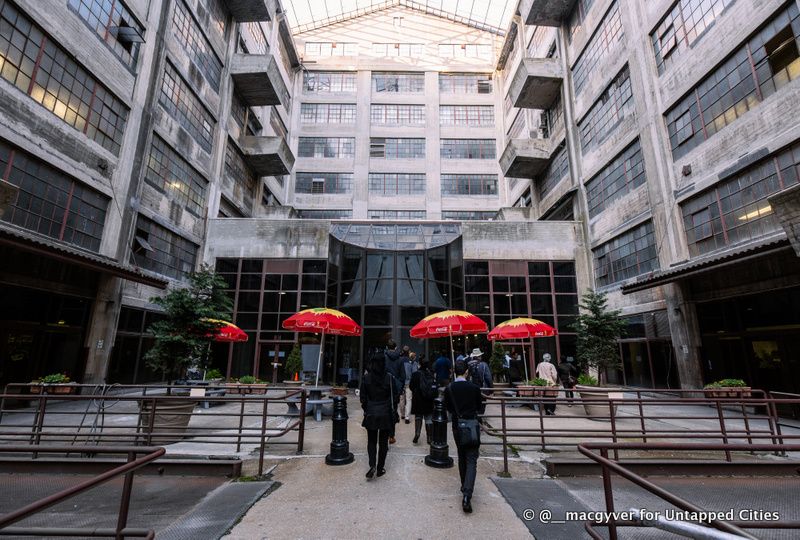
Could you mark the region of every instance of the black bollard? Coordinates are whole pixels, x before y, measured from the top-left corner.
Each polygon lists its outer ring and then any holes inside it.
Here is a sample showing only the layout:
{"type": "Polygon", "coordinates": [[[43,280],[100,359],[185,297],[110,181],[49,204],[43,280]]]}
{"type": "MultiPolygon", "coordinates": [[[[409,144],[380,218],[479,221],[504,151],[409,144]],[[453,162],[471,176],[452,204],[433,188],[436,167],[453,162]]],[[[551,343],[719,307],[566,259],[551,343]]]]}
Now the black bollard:
{"type": "Polygon", "coordinates": [[[343,396],[334,396],[333,401],[332,432],[332,440],[330,446],[330,452],[325,459],[326,464],[331,465],[345,465],[354,462],[354,456],[349,450],[349,443],[347,433],[347,399],[343,396]]]}
{"type": "Polygon", "coordinates": [[[448,468],[453,467],[454,462],[452,457],[449,456],[449,448],[447,442],[447,437],[448,421],[444,406],[444,400],[438,397],[434,402],[432,433],[429,455],[425,457],[425,464],[431,467],[438,468],[448,468]]]}

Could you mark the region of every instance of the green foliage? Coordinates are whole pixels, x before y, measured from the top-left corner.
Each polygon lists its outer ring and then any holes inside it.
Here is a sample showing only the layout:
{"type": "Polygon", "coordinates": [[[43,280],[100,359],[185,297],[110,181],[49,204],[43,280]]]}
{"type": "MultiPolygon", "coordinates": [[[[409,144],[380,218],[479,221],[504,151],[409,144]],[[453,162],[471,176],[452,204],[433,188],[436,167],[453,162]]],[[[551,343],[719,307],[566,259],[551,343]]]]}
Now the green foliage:
{"type": "Polygon", "coordinates": [[[239,378],[238,381],[241,384],[254,384],[258,381],[257,380],[254,376],[248,375],[246,375],[239,378]]]}
{"type": "Polygon", "coordinates": [[[504,348],[499,342],[495,342],[492,349],[492,352],[489,359],[489,366],[492,374],[497,378],[503,375],[504,371],[504,348]]]}
{"type": "Polygon", "coordinates": [[[205,376],[207,380],[221,379],[224,377],[219,369],[214,368],[206,371],[205,376]]]}
{"type": "Polygon", "coordinates": [[[588,374],[580,374],[577,379],[577,384],[584,386],[598,386],[599,384],[598,380],[594,377],[588,374]]]}
{"type": "Polygon", "coordinates": [[[163,372],[166,378],[171,379],[182,375],[189,366],[206,363],[210,344],[213,340],[213,335],[220,325],[207,319],[231,320],[232,301],[224,290],[227,286],[225,281],[207,266],[203,266],[200,270],[189,275],[189,286],[173,289],[164,296],[151,298],[151,302],[161,307],[164,312],[164,318],[152,324],[148,330],[154,335],[155,343],[145,356],[147,364],[152,370],[163,372]]]}
{"type": "Polygon", "coordinates": [[[34,381],[41,384],[62,384],[70,382],[70,378],[65,374],[59,373],[53,373],[55,374],[50,374],[43,377],[34,381]]]}
{"type": "Polygon", "coordinates": [[[577,356],[579,361],[598,370],[601,382],[605,382],[606,371],[621,368],[618,339],[626,334],[626,323],[620,317],[621,311],[608,309],[606,294],[589,290],[583,296],[580,304],[581,312],[577,317],[573,327],[577,335],[577,356]]]}
{"type": "Polygon", "coordinates": [[[527,381],[526,382],[527,385],[543,387],[551,386],[551,383],[547,379],[539,378],[538,377],[531,380],[527,381]]]}
{"type": "Polygon", "coordinates": [[[302,371],[303,367],[301,351],[299,344],[295,343],[291,351],[286,360],[285,367],[285,371],[291,376],[302,371]]]}
{"type": "Polygon", "coordinates": [[[747,383],[740,379],[724,379],[705,385],[705,389],[727,388],[732,387],[748,387],[747,383]]]}

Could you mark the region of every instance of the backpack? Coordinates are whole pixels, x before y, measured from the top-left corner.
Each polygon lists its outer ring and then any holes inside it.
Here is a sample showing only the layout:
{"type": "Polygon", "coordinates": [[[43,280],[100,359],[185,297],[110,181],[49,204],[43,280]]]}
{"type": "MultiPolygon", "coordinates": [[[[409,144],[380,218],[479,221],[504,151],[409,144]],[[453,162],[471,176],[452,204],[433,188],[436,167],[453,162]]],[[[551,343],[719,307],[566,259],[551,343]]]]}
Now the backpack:
{"type": "Polygon", "coordinates": [[[420,393],[423,398],[432,400],[437,398],[439,393],[434,377],[424,371],[420,370],[420,393]]]}
{"type": "Polygon", "coordinates": [[[471,382],[480,388],[483,388],[484,384],[484,372],[485,368],[482,362],[478,361],[474,361],[469,363],[470,373],[470,378],[471,382]]]}

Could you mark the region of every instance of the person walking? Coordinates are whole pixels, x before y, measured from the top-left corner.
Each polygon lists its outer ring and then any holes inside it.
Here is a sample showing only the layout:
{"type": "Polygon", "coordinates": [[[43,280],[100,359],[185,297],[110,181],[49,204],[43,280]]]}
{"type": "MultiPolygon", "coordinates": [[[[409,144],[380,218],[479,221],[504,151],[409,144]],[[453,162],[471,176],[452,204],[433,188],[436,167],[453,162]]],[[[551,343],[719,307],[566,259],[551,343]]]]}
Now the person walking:
{"type": "Polygon", "coordinates": [[[388,440],[397,420],[394,396],[394,384],[391,376],[386,369],[386,360],[384,354],[376,354],[370,358],[368,373],[363,377],[359,394],[361,404],[364,414],[362,425],[367,431],[368,437],[367,448],[369,467],[366,478],[371,479],[377,474],[378,478],[385,474],[385,464],[388,451],[388,440]]]}
{"type": "MultiPolygon", "coordinates": [[[[397,409],[399,404],[399,397],[403,391],[405,384],[405,370],[403,366],[403,359],[400,352],[397,349],[397,345],[391,338],[387,343],[387,347],[384,354],[386,361],[386,370],[392,377],[394,383],[393,392],[395,409],[397,409]]],[[[392,424],[389,440],[389,444],[395,444],[396,440],[395,435],[395,425],[392,424]]]]}
{"type": "Polygon", "coordinates": [[[436,378],[429,361],[424,355],[421,355],[418,369],[411,375],[409,387],[412,394],[411,405],[411,412],[415,417],[415,434],[413,440],[414,445],[418,443],[423,422],[424,422],[427,442],[430,446],[432,431],[432,415],[434,407],[434,401],[438,396],[438,388],[436,378]]]}
{"type": "MultiPolygon", "coordinates": [[[[558,375],[556,367],[551,362],[551,356],[548,352],[543,355],[543,361],[537,366],[536,371],[537,377],[547,380],[550,386],[558,386],[558,375]]],[[[552,398],[545,398],[544,408],[546,415],[554,415],[556,407],[555,400],[551,401],[552,398]]]]}
{"type": "Polygon", "coordinates": [[[468,365],[470,372],[471,381],[481,389],[489,389],[493,388],[493,384],[491,370],[489,366],[483,358],[483,352],[478,348],[474,348],[469,357],[468,365]]]}
{"type": "Polygon", "coordinates": [[[483,414],[485,407],[484,398],[479,387],[469,381],[469,369],[467,363],[462,360],[455,362],[454,371],[456,378],[445,390],[444,400],[446,408],[451,413],[453,433],[457,448],[459,472],[461,481],[462,501],[462,510],[466,513],[472,513],[471,499],[474,491],[474,485],[477,473],[477,460],[479,455],[480,439],[474,444],[467,445],[462,443],[458,434],[458,419],[476,420],[479,414],[483,414]]]}
{"type": "MultiPolygon", "coordinates": [[[[563,354],[557,367],[558,375],[562,385],[565,389],[565,398],[572,400],[574,397],[573,389],[576,385],[579,372],[575,365],[572,357],[570,357],[565,360],[563,354]]],[[[571,400],[568,406],[572,406],[571,400]]]]}
{"type": "Polygon", "coordinates": [[[412,393],[410,389],[410,383],[413,373],[419,369],[419,363],[415,352],[409,351],[407,356],[403,356],[403,363],[405,382],[403,390],[400,394],[399,413],[404,420],[406,424],[410,424],[410,417],[412,405],[412,393]]]}
{"type": "Polygon", "coordinates": [[[447,356],[446,352],[442,351],[436,360],[433,368],[435,372],[437,383],[440,387],[444,387],[449,383],[452,370],[452,364],[451,359],[447,356]]]}
{"type": "Polygon", "coordinates": [[[512,352],[512,359],[510,363],[509,372],[509,382],[519,382],[523,380],[524,376],[524,364],[522,359],[518,352],[512,352]]]}

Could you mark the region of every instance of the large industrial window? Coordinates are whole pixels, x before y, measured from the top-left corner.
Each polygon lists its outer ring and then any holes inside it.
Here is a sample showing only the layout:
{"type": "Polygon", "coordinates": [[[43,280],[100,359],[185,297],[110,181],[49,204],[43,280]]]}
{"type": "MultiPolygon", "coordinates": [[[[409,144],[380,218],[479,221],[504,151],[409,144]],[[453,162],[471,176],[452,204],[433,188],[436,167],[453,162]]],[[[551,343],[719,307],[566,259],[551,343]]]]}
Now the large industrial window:
{"type": "Polygon", "coordinates": [[[497,189],[498,179],[497,175],[489,174],[441,174],[441,195],[497,195],[497,189]]]}
{"type": "Polygon", "coordinates": [[[371,107],[371,123],[381,125],[425,125],[425,105],[385,104],[373,104],[371,107]]]}
{"type": "Polygon", "coordinates": [[[496,159],[496,141],[493,139],[442,139],[440,152],[443,159],[496,159]]]}
{"type": "Polygon", "coordinates": [[[618,3],[615,2],[609,10],[572,68],[573,78],[576,95],[580,93],[588,80],[590,74],[595,72],[598,65],[609,53],[613,51],[624,38],[624,32],[621,22],[618,3]]]}
{"type": "Polygon", "coordinates": [[[638,138],[634,143],[613,159],[609,164],[590,180],[586,184],[589,213],[590,217],[594,217],[607,208],[614,201],[644,184],[646,180],[644,166],[640,144],[638,138]]]}
{"type": "Polygon", "coordinates": [[[228,15],[228,11],[222,3],[226,0],[205,0],[203,4],[207,10],[210,18],[210,28],[214,30],[220,41],[225,41],[226,25],[228,15]]]}
{"type": "Polygon", "coordinates": [[[438,45],[438,55],[443,58],[480,58],[486,60],[492,60],[492,46],[488,44],[450,43],[443,43],[438,45]]]}
{"type": "Polygon", "coordinates": [[[582,150],[584,154],[592,148],[601,145],[621,121],[627,116],[635,114],[633,97],[628,66],[626,65],[609,86],[592,106],[585,116],[578,124],[582,150]]]}
{"type": "Polygon", "coordinates": [[[223,178],[222,187],[223,193],[235,200],[239,201],[247,213],[252,214],[254,206],[254,199],[256,188],[258,184],[258,178],[249,166],[245,162],[244,156],[230,139],[227,141],[224,168],[225,174],[223,178]]]}
{"type": "Polygon", "coordinates": [[[143,28],[123,3],[119,0],[68,0],[68,4],[88,25],[114,52],[121,60],[131,68],[135,70],[144,32],[143,28]]]}
{"type": "Polygon", "coordinates": [[[426,189],[425,179],[425,174],[399,173],[369,173],[369,192],[373,194],[384,195],[399,195],[424,194],[426,189]]]}
{"type": "Polygon", "coordinates": [[[498,218],[498,211],[476,211],[457,210],[453,211],[442,211],[442,220],[467,221],[492,221],[498,218]]]}
{"type": "Polygon", "coordinates": [[[303,157],[326,158],[350,158],[354,157],[355,145],[355,139],[351,137],[300,137],[298,145],[298,156],[303,157]]]}
{"type": "Polygon", "coordinates": [[[299,172],[296,174],[295,193],[325,194],[336,194],[349,193],[352,191],[353,173],[317,173],[299,172]]]}
{"type": "Polygon", "coordinates": [[[358,44],[353,42],[342,43],[340,42],[307,42],[305,45],[305,55],[309,57],[325,57],[348,56],[357,56],[358,52],[358,44]]]}
{"type": "Polygon", "coordinates": [[[373,72],[372,77],[372,87],[375,92],[419,93],[424,92],[424,73],[406,73],[384,72],[373,72]]]}
{"type": "Polygon", "coordinates": [[[370,157],[374,158],[397,159],[421,159],[425,157],[425,139],[417,138],[373,138],[370,139],[370,157]]]}
{"type": "Polygon", "coordinates": [[[490,127],[495,125],[495,118],[494,107],[490,105],[440,105],[440,125],[447,126],[461,126],[484,127],[490,127]]]}
{"type": "Polygon", "coordinates": [[[536,183],[540,198],[543,197],[555,188],[569,173],[569,161],[565,143],[562,143],[555,152],[548,166],[540,176],[536,183]]]}
{"type": "Polygon", "coordinates": [[[212,132],[214,120],[211,114],[204,106],[171,64],[166,62],[159,102],[174,119],[179,122],[203,149],[210,153],[212,146],[212,132]]]}
{"type": "Polygon", "coordinates": [[[426,211],[422,210],[369,210],[369,219],[392,219],[405,220],[426,219],[426,211]]]}
{"type": "Polygon", "coordinates": [[[303,75],[303,90],[307,93],[325,93],[356,92],[356,74],[353,72],[323,72],[305,71],[303,75]]]}
{"type": "Polygon", "coordinates": [[[493,89],[491,74],[446,73],[439,73],[439,88],[441,93],[452,94],[491,94],[493,89]]]}
{"type": "Polygon", "coordinates": [[[709,74],[676,105],[665,114],[674,159],[678,159],[731,123],[789,82],[800,76],[800,58],[798,54],[797,41],[800,36],[800,9],[793,1],[785,9],[778,13],[759,31],[730,56],[723,64],[709,74]]]}
{"type": "Polygon", "coordinates": [[[252,45],[242,48],[241,45],[244,45],[240,39],[240,46],[237,52],[249,54],[267,54],[269,50],[266,37],[260,23],[258,22],[247,22],[239,25],[240,32],[246,32],[251,38],[250,42],[252,45]]]}
{"type": "Polygon", "coordinates": [[[308,209],[310,210],[298,209],[298,217],[302,219],[348,219],[352,218],[352,210],[316,210],[308,209]]]}
{"type": "Polygon", "coordinates": [[[173,21],[173,34],[184,49],[190,59],[204,76],[214,91],[219,92],[222,69],[222,63],[214,51],[210,43],[203,34],[198,24],[183,0],[176,0],[173,21]]]}
{"type": "Polygon", "coordinates": [[[564,117],[564,109],[562,100],[560,94],[551,107],[541,112],[540,119],[540,128],[543,138],[547,138],[551,137],[563,127],[564,117]]]}
{"type": "Polygon", "coordinates": [[[577,32],[582,26],[583,22],[588,14],[588,13],[594,2],[594,0],[578,0],[575,5],[569,17],[568,24],[569,31],[568,34],[568,38],[571,42],[577,32]]]}
{"type": "Polygon", "coordinates": [[[645,273],[655,270],[659,268],[657,249],[653,224],[650,220],[636,227],[593,249],[594,263],[597,286],[604,286],[620,282],[645,273]]]}
{"type": "Polygon", "coordinates": [[[134,240],[131,251],[131,263],[135,265],[171,278],[180,279],[194,271],[198,252],[198,246],[147,218],[139,214],[137,221],[134,240]]]}
{"type": "Polygon", "coordinates": [[[0,140],[0,173],[3,179],[19,188],[16,199],[3,215],[3,220],[18,226],[95,252],[99,250],[109,198],[84,185],[31,155],[0,140]]]}
{"type": "Polygon", "coordinates": [[[800,176],[800,142],[795,144],[737,173],[733,177],[726,179],[700,194],[687,200],[681,207],[690,255],[695,256],[710,252],[725,246],[747,241],[781,229],[767,197],[797,183],[800,176]]]}
{"type": "Polygon", "coordinates": [[[318,103],[303,103],[301,106],[300,118],[302,123],[309,124],[354,124],[356,117],[356,104],[318,103]]]}
{"type": "Polygon", "coordinates": [[[119,152],[129,110],[65,51],[49,37],[23,13],[8,1],[0,0],[0,76],[18,88],[66,123],[98,143],[117,156],[119,152]]]}
{"type": "Polygon", "coordinates": [[[169,195],[171,199],[177,201],[190,212],[197,216],[202,217],[205,204],[205,195],[208,182],[186,161],[163,140],[158,136],[154,134],[147,165],[145,181],[160,191],[169,195]]]}
{"type": "Polygon", "coordinates": [[[422,58],[425,48],[424,44],[420,43],[372,43],[372,52],[373,56],[386,57],[422,58]]]}

